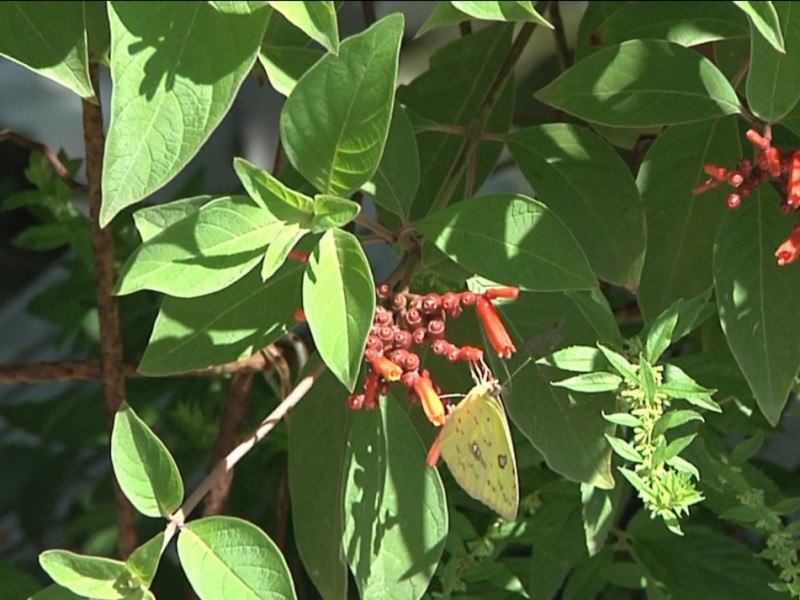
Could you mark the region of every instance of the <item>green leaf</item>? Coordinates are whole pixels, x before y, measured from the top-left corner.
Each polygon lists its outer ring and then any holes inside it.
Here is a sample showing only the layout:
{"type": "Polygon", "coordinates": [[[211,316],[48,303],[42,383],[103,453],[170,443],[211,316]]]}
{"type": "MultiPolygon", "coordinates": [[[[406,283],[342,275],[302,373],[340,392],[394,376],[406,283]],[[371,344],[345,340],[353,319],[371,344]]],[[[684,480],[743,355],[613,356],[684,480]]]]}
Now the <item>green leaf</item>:
{"type": "Polygon", "coordinates": [[[652,365],[645,359],[641,356],[640,360],[638,373],[641,384],[641,388],[644,393],[646,402],[649,406],[654,401],[657,390],[657,382],[655,373],[652,365]]]}
{"type": "Polygon", "coordinates": [[[624,413],[603,414],[604,419],[614,424],[630,428],[641,427],[642,423],[640,419],[628,413],[624,413]]]}
{"type": "Polygon", "coordinates": [[[321,192],[346,196],[369,180],[377,169],[387,137],[393,108],[399,49],[403,27],[402,15],[394,14],[379,21],[363,32],[350,37],[341,44],[339,55],[328,54],[307,71],[297,84],[281,110],[280,135],[288,157],[297,170],[321,192]]]}
{"type": "Polygon", "coordinates": [[[633,365],[622,355],[600,344],[596,345],[609,363],[626,379],[632,383],[639,383],[639,378],[633,365]]]}
{"type": "Polygon", "coordinates": [[[356,419],[348,441],[349,468],[344,486],[344,502],[345,528],[343,542],[347,559],[362,598],[389,598],[418,599],[425,593],[441,556],[448,529],[447,506],[444,488],[437,470],[424,467],[426,450],[407,416],[394,399],[386,397],[381,402],[380,411],[363,411],[356,419]],[[414,515],[398,527],[398,521],[403,515],[414,515]]]}
{"type": "Polygon", "coordinates": [[[204,195],[178,200],[158,205],[141,208],[133,213],[133,217],[136,228],[143,242],[147,242],[167,228],[189,216],[199,211],[202,207],[213,199],[211,196],[204,195]]]}
{"type": "Polygon", "coordinates": [[[419,154],[413,129],[404,108],[400,106],[396,106],[392,116],[388,137],[381,161],[371,181],[363,185],[363,190],[372,197],[378,205],[407,221],[420,183],[420,167],[419,154]]]}
{"type": "Polygon", "coordinates": [[[740,442],[731,450],[730,457],[730,461],[734,464],[742,465],[757,454],[761,448],[764,442],[764,432],[759,430],[752,436],[740,442]]]}
{"type": "Polygon", "coordinates": [[[334,228],[325,233],[310,257],[305,270],[303,282],[303,308],[318,351],[328,367],[349,390],[353,391],[363,360],[363,354],[375,307],[375,294],[374,283],[366,257],[358,240],[351,234],[334,228]]]}
{"type": "Polygon", "coordinates": [[[619,3],[623,5],[594,30],[595,40],[600,40],[605,47],[633,39],[661,39],[687,47],[723,40],[749,37],[749,29],[747,21],[738,9],[729,3],[694,1],[690,2],[663,2],[655,3],[637,2],[619,3]]]}
{"type": "Polygon", "coordinates": [[[239,360],[251,355],[284,335],[290,326],[294,324],[294,309],[300,307],[301,263],[289,263],[265,283],[255,271],[222,291],[192,299],[165,298],[157,318],[147,348],[138,368],[141,373],[152,376],[178,373],[239,360]]]}
{"type": "Polygon", "coordinates": [[[123,562],[102,557],[86,556],[63,550],[48,550],[40,554],[39,561],[42,568],[55,582],[76,594],[98,600],[112,600],[123,599],[139,587],[138,583],[123,562]]]}
{"type": "Polygon", "coordinates": [[[295,26],[301,30],[312,39],[336,55],[339,50],[339,36],[334,2],[328,1],[306,1],[300,2],[270,1],[269,5],[295,26]]]}
{"type": "Polygon", "coordinates": [[[460,11],[476,19],[496,21],[529,22],[540,24],[553,29],[552,25],[534,9],[530,1],[460,1],[452,0],[451,5],[460,11]]]}
{"type": "Polygon", "coordinates": [[[536,361],[536,363],[557,368],[568,371],[586,373],[593,372],[605,367],[607,363],[604,358],[604,356],[596,347],[582,346],[570,346],[557,351],[536,361]]]}
{"type": "Polygon", "coordinates": [[[653,428],[653,438],[665,433],[670,429],[678,427],[692,421],[704,421],[703,417],[695,411],[687,409],[681,410],[670,410],[662,415],[656,422],[653,428]]]}
{"type": "Polygon", "coordinates": [[[560,217],[581,244],[595,273],[604,280],[628,287],[636,287],[644,256],[645,242],[644,209],[630,170],[613,148],[586,128],[565,124],[549,124],[521,129],[508,138],[508,145],[520,169],[536,193],[537,197],[560,217]]]}
{"type": "Polygon", "coordinates": [[[624,440],[608,435],[605,436],[615,453],[627,460],[633,462],[638,463],[642,462],[643,459],[640,453],[630,444],[624,440]]]}
{"type": "Polygon", "coordinates": [[[40,584],[29,574],[19,568],[13,567],[3,560],[0,560],[0,596],[10,598],[25,598],[29,600],[35,596],[35,592],[40,588],[40,584]]]}
{"type": "Polygon", "coordinates": [[[518,286],[522,289],[536,291],[588,289],[597,285],[584,253],[568,229],[554,212],[541,203],[521,195],[511,194],[498,194],[465,200],[431,215],[417,225],[418,229],[455,262],[477,274],[502,284],[518,286]]]}
{"type": "Polygon", "coordinates": [[[617,485],[611,490],[605,490],[592,486],[581,484],[582,515],[587,549],[590,556],[594,556],[601,552],[605,544],[608,534],[615,523],[615,516],[618,509],[622,506],[623,494],[623,486],[617,485]]]}
{"type": "Polygon", "coordinates": [[[619,346],[623,346],[623,339],[614,313],[603,291],[599,287],[588,290],[574,291],[565,291],[565,296],[572,301],[593,329],[597,340],[619,346]]]}
{"type": "Polygon", "coordinates": [[[659,386],[658,391],[667,395],[672,398],[683,399],[693,405],[715,412],[723,412],[718,404],[711,399],[711,395],[716,391],[702,387],[678,367],[672,364],[665,364],[663,374],[663,383],[659,386]]]}
{"type": "Polygon", "coordinates": [[[142,514],[152,517],[167,517],[179,507],[183,499],[184,490],[182,480],[175,461],[164,444],[136,414],[128,404],[124,402],[115,416],[111,440],[111,459],[115,475],[123,492],[134,507],[142,514]]]}
{"type": "MultiPolygon", "coordinates": [[[[701,294],[693,298],[677,300],[657,317],[648,323],[639,336],[647,340],[654,336],[654,344],[658,338],[662,338],[664,328],[671,329],[669,336],[669,342],[674,343],[686,336],[709,316],[715,312],[715,306],[709,306],[708,302],[711,292],[710,288],[701,294]],[[662,329],[662,333],[657,333],[656,328],[662,329]],[[674,326],[670,324],[675,319],[674,326]]],[[[654,363],[666,348],[654,358],[648,357],[654,363]]]]}
{"type": "Polygon", "coordinates": [[[614,374],[602,372],[594,372],[574,376],[563,380],[551,382],[551,385],[565,388],[576,392],[589,393],[593,393],[617,390],[622,382],[622,378],[614,374]]]}
{"type": "Polygon", "coordinates": [[[674,456],[666,461],[668,465],[674,468],[676,471],[688,474],[698,480],[700,479],[700,474],[697,468],[693,464],[679,456],[674,456]]]}
{"type": "Polygon", "coordinates": [[[129,571],[134,574],[145,586],[149,587],[154,579],[164,547],[164,532],[160,532],[152,538],[140,546],[130,555],[126,561],[126,565],[129,571]]]}
{"type": "Polygon", "coordinates": [[[724,185],[698,196],[692,193],[692,188],[709,177],[702,171],[705,164],[734,165],[742,155],[739,134],[735,119],[730,118],[668,128],[658,137],[646,154],[636,180],[645,204],[648,229],[647,250],[637,297],[639,305],[648,321],[679,299],[693,297],[705,292],[713,285],[712,270],[713,235],[727,211],[725,199],[730,192],[724,185]]]}
{"type": "Polygon", "coordinates": [[[114,89],[111,105],[111,118],[103,166],[103,204],[99,221],[104,227],[121,210],[159,189],[174,177],[198,151],[229,109],[242,82],[252,68],[265,30],[268,14],[267,8],[251,10],[249,4],[242,4],[243,14],[226,14],[203,2],[161,3],[153,5],[125,2],[113,2],[108,5],[111,30],[111,72],[114,89]]]}
{"type": "Polygon", "coordinates": [[[264,69],[271,85],[279,93],[288,97],[301,77],[325,55],[321,51],[304,47],[309,42],[307,37],[299,45],[295,45],[288,41],[281,45],[282,39],[275,39],[271,27],[278,17],[287,23],[278,13],[272,13],[258,58],[264,69]]]}
{"type": "MultiPolygon", "coordinates": [[[[347,576],[342,539],[344,534],[342,496],[346,471],[348,467],[347,442],[352,423],[357,413],[349,409],[347,403],[348,391],[326,370],[299,404],[293,410],[289,429],[288,476],[291,499],[293,527],[298,552],[309,575],[324,599],[345,600],[347,596],[347,576]]],[[[311,360],[306,372],[319,362],[311,360]]]]}
{"type": "Polygon", "coordinates": [[[280,226],[272,214],[242,195],[219,198],[188,214],[139,246],[122,267],[117,293],[123,295],[146,289],[158,291],[171,296],[183,298],[201,296],[218,291],[245,276],[259,260],[264,249],[280,226]]]}
{"type": "Polygon", "coordinates": [[[697,52],[661,40],[633,40],[601,50],[577,63],[535,94],[536,98],[549,105],[586,120],[612,126],[643,127],[696,122],[741,112],[741,107],[733,88],[716,66],[697,52]]]}
{"type": "Polygon", "coordinates": [[[289,253],[308,231],[299,227],[296,223],[291,225],[286,225],[277,231],[266,251],[262,265],[261,274],[262,281],[265,281],[277,272],[280,267],[284,264],[289,253]]]}
{"type": "Polygon", "coordinates": [[[785,52],[784,43],[781,25],[776,9],[772,2],[739,1],[735,0],[731,3],[740,8],[749,18],[752,26],[773,48],[779,52],[785,52]]]}
{"type": "Polygon", "coordinates": [[[314,201],[304,194],[290,188],[271,174],[256,167],[244,159],[236,157],[234,161],[234,169],[248,194],[256,203],[265,208],[274,216],[275,220],[293,224],[295,223],[307,228],[311,226],[314,212],[314,201]]]}
{"type": "Polygon", "coordinates": [[[18,2],[0,3],[0,54],[68,88],[83,98],[93,99],[95,95],[89,78],[83,3],[73,2],[18,2]]]}
{"type": "Polygon", "coordinates": [[[778,267],[774,255],[775,250],[791,230],[791,226],[776,208],[780,202],[770,186],[761,186],[756,194],[738,211],[729,213],[719,230],[714,248],[714,276],[720,322],[732,352],[748,382],[765,417],[774,426],[778,421],[800,367],[800,309],[794,300],[800,292],[800,280],[794,267],[778,267]]]}
{"type": "Polygon", "coordinates": [[[29,250],[44,251],[62,247],[69,244],[70,239],[69,232],[64,223],[57,222],[30,226],[13,238],[12,242],[16,247],[29,250]]]}
{"type": "Polygon", "coordinates": [[[360,205],[353,201],[335,196],[325,194],[315,195],[313,207],[314,214],[312,228],[313,233],[321,233],[334,228],[343,226],[355,219],[360,211],[360,205]]]}
{"type": "Polygon", "coordinates": [[[461,22],[469,20],[469,16],[453,7],[452,3],[447,1],[436,2],[432,11],[426,20],[420,27],[414,37],[416,39],[433,29],[457,24],[461,22]]]}
{"type": "Polygon", "coordinates": [[[760,35],[754,33],[751,42],[751,57],[746,86],[748,106],[756,116],[767,122],[775,122],[780,120],[792,110],[800,99],[800,81],[796,75],[800,69],[800,10],[790,3],[779,2],[773,6],[780,19],[780,30],[785,41],[785,51],[776,50],[770,42],[760,35]]]}
{"type": "Polygon", "coordinates": [[[669,443],[665,451],[664,460],[668,461],[675,457],[679,454],[691,444],[697,436],[697,434],[692,434],[680,437],[675,439],[669,443]]]}
{"type": "Polygon", "coordinates": [[[672,336],[677,324],[678,318],[677,312],[666,311],[655,320],[649,330],[646,338],[645,347],[645,358],[651,363],[655,363],[668,348],[671,344],[672,340],[672,336]]]}
{"type": "Polygon", "coordinates": [[[189,522],[181,530],[178,537],[177,547],[181,565],[194,590],[202,600],[226,598],[249,599],[255,600],[264,598],[293,599],[296,595],[288,567],[279,549],[265,533],[253,524],[238,518],[223,516],[213,516],[189,522]]]}

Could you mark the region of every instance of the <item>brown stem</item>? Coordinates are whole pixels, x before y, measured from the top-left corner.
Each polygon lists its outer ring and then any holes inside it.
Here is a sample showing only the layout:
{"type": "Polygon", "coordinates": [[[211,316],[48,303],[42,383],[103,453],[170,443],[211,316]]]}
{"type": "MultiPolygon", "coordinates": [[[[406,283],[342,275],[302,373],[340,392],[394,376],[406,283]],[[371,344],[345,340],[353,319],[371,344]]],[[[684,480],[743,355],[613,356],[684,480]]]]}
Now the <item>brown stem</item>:
{"type": "MultiPolygon", "coordinates": [[[[102,371],[107,412],[110,424],[125,397],[125,383],[123,369],[123,358],[118,307],[113,294],[115,286],[114,257],[114,246],[111,228],[101,229],[99,222],[102,199],[101,182],[105,139],[104,134],[98,82],[98,65],[94,63],[89,65],[89,74],[97,99],[97,104],[82,99],[83,123],[93,258],[94,274],[102,354],[102,371]]],[[[113,480],[118,526],[120,555],[126,559],[137,546],[137,536],[134,510],[119,488],[118,483],[113,480]]]]}
{"type": "Polygon", "coordinates": [[[362,0],[362,10],[364,18],[365,26],[368,27],[375,23],[377,19],[375,9],[375,5],[374,1],[368,0],[362,0]]]}
{"type": "Polygon", "coordinates": [[[6,129],[0,131],[0,142],[7,140],[12,142],[22,147],[40,152],[50,164],[60,179],[66,183],[72,190],[80,192],[87,192],[88,186],[72,178],[67,168],[62,162],[57,153],[43,143],[31,139],[17,132],[6,129]]]}
{"type": "Polygon", "coordinates": [[[368,229],[383,239],[390,244],[396,243],[395,237],[393,232],[376,221],[359,213],[354,220],[358,224],[368,229]]]}
{"type": "Polygon", "coordinates": [[[560,10],[560,1],[553,1],[550,6],[550,16],[554,28],[553,32],[555,40],[557,57],[561,71],[565,70],[570,67],[571,62],[569,46],[567,42],[562,18],[560,10]]]}

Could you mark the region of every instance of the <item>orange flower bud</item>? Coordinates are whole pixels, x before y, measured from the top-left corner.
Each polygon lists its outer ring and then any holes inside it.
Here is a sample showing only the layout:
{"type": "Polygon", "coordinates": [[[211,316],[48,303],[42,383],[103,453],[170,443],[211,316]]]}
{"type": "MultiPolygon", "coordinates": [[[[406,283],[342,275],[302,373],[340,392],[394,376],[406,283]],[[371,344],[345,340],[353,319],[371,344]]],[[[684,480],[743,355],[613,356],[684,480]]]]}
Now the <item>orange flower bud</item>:
{"type": "Polygon", "coordinates": [[[380,377],[374,370],[367,376],[367,380],[364,386],[364,405],[367,409],[371,410],[378,407],[378,384],[380,377]]]}
{"type": "Polygon", "coordinates": [[[788,179],[788,189],[787,202],[792,208],[797,209],[800,205],[800,151],[795,151],[792,156],[791,161],[788,179]]]}
{"type": "Polygon", "coordinates": [[[476,313],[492,346],[501,358],[510,358],[516,349],[510,337],[495,308],[489,300],[483,296],[479,296],[476,301],[476,313]]]}
{"type": "Polygon", "coordinates": [[[789,238],[781,244],[775,252],[775,254],[779,266],[784,266],[793,262],[800,256],[800,224],[795,224],[793,231],[789,238]]]}
{"type": "Polygon", "coordinates": [[[493,288],[487,289],[484,295],[489,300],[493,300],[499,298],[514,300],[517,299],[519,293],[519,289],[515,287],[501,287],[497,288],[493,288]]]}
{"type": "Polygon", "coordinates": [[[377,356],[371,361],[373,370],[387,381],[393,382],[399,380],[403,372],[401,367],[384,356],[377,356]]]}
{"type": "Polygon", "coordinates": [[[298,307],[294,311],[293,315],[296,322],[301,323],[307,322],[307,319],[303,309],[298,307]]]}
{"type": "Polygon", "coordinates": [[[426,462],[429,467],[435,467],[438,462],[440,455],[440,441],[438,435],[434,440],[430,448],[428,453],[426,462]]]}
{"type": "Polygon", "coordinates": [[[444,425],[446,419],[444,406],[438,394],[434,388],[432,381],[427,377],[420,376],[414,383],[414,390],[419,397],[424,411],[429,421],[436,426],[440,426],[444,425]]]}

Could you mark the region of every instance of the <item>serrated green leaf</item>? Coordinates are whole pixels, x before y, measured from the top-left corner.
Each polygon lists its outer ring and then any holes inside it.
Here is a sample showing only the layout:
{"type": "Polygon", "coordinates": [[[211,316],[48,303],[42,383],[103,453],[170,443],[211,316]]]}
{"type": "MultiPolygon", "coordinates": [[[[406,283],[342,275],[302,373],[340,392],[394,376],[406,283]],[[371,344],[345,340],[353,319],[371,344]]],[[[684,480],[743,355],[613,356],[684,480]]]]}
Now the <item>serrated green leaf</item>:
{"type": "Polygon", "coordinates": [[[362,412],[356,419],[348,441],[349,467],[343,490],[345,527],[343,539],[346,557],[362,598],[420,598],[425,593],[443,551],[448,525],[445,491],[437,470],[424,468],[426,450],[407,416],[393,398],[383,398],[379,411],[362,412]],[[402,514],[414,514],[413,518],[401,528],[391,525],[402,514]]]}
{"type": "Polygon", "coordinates": [[[204,195],[178,200],[164,204],[141,208],[133,213],[133,217],[135,225],[143,242],[147,242],[167,228],[197,212],[214,198],[210,196],[204,195]]]}
{"type": "Polygon", "coordinates": [[[264,249],[280,226],[271,213],[243,195],[219,198],[190,213],[138,247],[122,267],[116,294],[123,295],[146,289],[155,290],[174,297],[185,298],[201,296],[218,291],[243,277],[257,264],[264,249]]]}
{"type": "Polygon", "coordinates": [[[795,107],[800,99],[800,80],[796,75],[800,69],[800,9],[791,3],[779,2],[773,6],[780,20],[779,28],[785,43],[785,52],[777,51],[772,43],[760,35],[753,33],[751,43],[751,56],[746,85],[748,106],[756,116],[767,122],[778,122],[795,107]]]}
{"type": "Polygon", "coordinates": [[[230,598],[260,600],[264,598],[291,599],[296,598],[293,582],[287,565],[279,549],[265,533],[253,524],[238,518],[223,516],[213,516],[189,522],[181,530],[178,537],[177,547],[181,565],[194,590],[202,600],[216,600],[222,598],[230,598]]]}
{"type": "Polygon", "coordinates": [[[542,358],[536,360],[536,364],[540,364],[557,368],[568,371],[586,373],[597,371],[606,366],[607,363],[602,353],[596,347],[582,346],[572,346],[562,349],[542,358]]]}
{"type": "Polygon", "coordinates": [[[178,508],[183,500],[184,489],[179,470],[173,458],[164,444],[136,414],[128,404],[123,402],[115,417],[111,440],[111,459],[115,475],[122,491],[134,507],[144,515],[152,517],[167,517],[178,508]]]}
{"type": "Polygon", "coordinates": [[[563,380],[551,382],[551,385],[568,389],[576,392],[589,393],[593,393],[617,390],[622,382],[622,378],[614,374],[602,372],[594,372],[592,373],[586,373],[568,378],[563,380]]]}
{"type": "Polygon", "coordinates": [[[654,438],[661,435],[673,428],[679,427],[691,421],[704,421],[703,417],[695,411],[688,409],[682,409],[680,410],[670,410],[662,415],[656,422],[653,427],[652,434],[654,438]]]}
{"type": "Polygon", "coordinates": [[[731,450],[730,457],[731,462],[735,464],[743,464],[757,454],[761,448],[764,442],[764,436],[763,432],[759,430],[752,436],[740,442],[731,450]]]}
{"type": "Polygon", "coordinates": [[[375,304],[374,282],[366,257],[360,244],[353,235],[338,229],[332,229],[325,233],[312,253],[305,269],[303,283],[303,308],[318,351],[328,367],[349,390],[353,391],[361,367],[366,340],[372,321],[375,304]]]}
{"type": "Polygon", "coordinates": [[[715,65],[698,53],[661,40],[630,40],[619,45],[601,50],[577,63],[535,94],[536,98],[549,105],[585,120],[613,126],[644,127],[695,122],[740,113],[741,106],[731,85],[715,65]]]}
{"type": "Polygon", "coordinates": [[[339,37],[335,6],[333,1],[304,1],[300,2],[294,1],[270,1],[269,5],[311,38],[334,54],[339,52],[339,37]]]}
{"type": "Polygon", "coordinates": [[[151,585],[156,573],[164,546],[164,532],[160,532],[152,538],[138,547],[134,551],[128,558],[125,563],[129,571],[135,575],[147,588],[151,585]]]}
{"type": "Polygon", "coordinates": [[[785,52],[781,24],[773,2],[766,2],[744,1],[735,0],[731,3],[740,8],[748,17],[754,29],[774,48],[779,52],[785,52]]]}
{"type": "Polygon", "coordinates": [[[64,550],[48,550],[39,555],[39,563],[46,573],[58,584],[78,595],[99,600],[121,600],[138,588],[138,583],[123,562],[102,557],[81,555],[64,550]]]}
{"type": "Polygon", "coordinates": [[[148,346],[138,368],[141,373],[152,376],[172,374],[232,362],[249,356],[281,337],[295,321],[293,313],[301,304],[301,262],[288,263],[264,284],[256,270],[220,292],[190,299],[165,298],[153,328],[148,346]]]}
{"type": "Polygon", "coordinates": [[[100,217],[101,225],[106,226],[120,210],[139,201],[171,180],[197,152],[228,111],[244,78],[249,72],[256,58],[268,19],[267,8],[251,9],[249,4],[242,5],[243,14],[227,14],[216,10],[206,2],[191,2],[148,4],[125,2],[111,2],[108,7],[111,30],[111,72],[114,89],[111,107],[111,117],[103,165],[103,204],[100,217]]]}
{"type": "Polygon", "coordinates": [[[314,214],[312,228],[313,233],[322,233],[330,229],[343,226],[355,219],[360,211],[360,205],[350,200],[336,196],[324,194],[315,195],[313,207],[314,214]]]}
{"type": "Polygon", "coordinates": [[[345,196],[357,189],[372,177],[379,164],[388,133],[393,108],[399,49],[403,27],[402,15],[394,14],[379,21],[363,32],[350,37],[341,44],[339,55],[328,54],[307,71],[297,84],[282,109],[280,123],[281,137],[288,157],[297,170],[321,192],[345,196]]]}
{"type": "Polygon", "coordinates": [[[277,272],[280,267],[284,264],[289,253],[308,231],[299,227],[296,223],[290,225],[286,225],[277,231],[266,251],[262,265],[261,274],[262,281],[265,281],[277,272]]]}
{"type": "Polygon", "coordinates": [[[714,275],[720,321],[731,350],[753,391],[760,409],[770,423],[775,425],[779,419],[800,366],[800,309],[794,299],[800,292],[800,279],[792,267],[778,267],[774,257],[774,251],[791,231],[791,226],[775,207],[780,203],[771,186],[761,186],[757,194],[738,211],[729,213],[718,232],[714,252],[714,275]]]}
{"type": "Polygon", "coordinates": [[[536,196],[559,216],[581,244],[594,271],[600,278],[623,286],[636,287],[644,258],[645,238],[644,208],[629,168],[609,145],[585,128],[567,124],[549,124],[520,129],[507,139],[508,145],[521,171],[536,192],[536,196]]]}
{"type": "Polygon", "coordinates": [[[596,288],[596,281],[589,267],[584,253],[570,232],[555,213],[539,202],[521,195],[511,194],[496,194],[462,201],[444,210],[432,214],[417,225],[418,229],[455,262],[477,274],[502,284],[518,286],[522,289],[534,291],[550,291],[596,288]]]}
{"type": "Polygon", "coordinates": [[[449,3],[458,10],[474,18],[483,20],[521,22],[532,22],[553,29],[552,25],[534,9],[530,1],[468,1],[454,0],[449,3]]]}
{"type": "Polygon", "coordinates": [[[683,399],[696,406],[715,412],[723,412],[718,404],[712,400],[711,396],[715,390],[702,387],[678,367],[672,364],[665,364],[663,374],[663,383],[659,386],[658,391],[663,393],[672,398],[683,399]]]}
{"type": "Polygon", "coordinates": [[[10,2],[0,4],[0,54],[68,88],[83,98],[92,99],[95,95],[89,78],[83,2],[10,2]]]}
{"type": "Polygon", "coordinates": [[[640,463],[643,459],[640,453],[629,443],[619,438],[614,437],[610,435],[605,436],[615,453],[621,457],[631,462],[640,463]]]}
{"type": "Polygon", "coordinates": [[[642,426],[641,420],[631,414],[622,412],[624,413],[615,413],[609,414],[603,413],[603,418],[608,421],[617,425],[633,428],[642,426]]]}
{"type": "Polygon", "coordinates": [[[632,383],[639,383],[639,378],[634,367],[624,356],[600,344],[596,345],[608,362],[626,379],[632,383]]]}

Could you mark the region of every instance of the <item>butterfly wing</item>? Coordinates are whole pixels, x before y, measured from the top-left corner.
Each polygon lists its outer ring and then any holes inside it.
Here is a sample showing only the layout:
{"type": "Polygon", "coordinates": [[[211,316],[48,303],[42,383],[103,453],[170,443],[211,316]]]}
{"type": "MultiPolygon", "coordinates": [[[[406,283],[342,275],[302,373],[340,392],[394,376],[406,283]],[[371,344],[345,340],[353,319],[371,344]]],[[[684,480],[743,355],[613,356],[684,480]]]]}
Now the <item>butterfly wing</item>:
{"type": "Polygon", "coordinates": [[[499,386],[495,381],[476,385],[451,414],[440,435],[440,452],[457,482],[470,495],[494,510],[505,519],[511,521],[516,519],[519,502],[519,491],[515,456],[506,414],[499,398],[499,386]]]}

